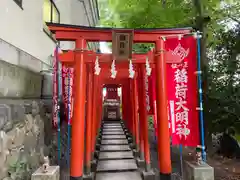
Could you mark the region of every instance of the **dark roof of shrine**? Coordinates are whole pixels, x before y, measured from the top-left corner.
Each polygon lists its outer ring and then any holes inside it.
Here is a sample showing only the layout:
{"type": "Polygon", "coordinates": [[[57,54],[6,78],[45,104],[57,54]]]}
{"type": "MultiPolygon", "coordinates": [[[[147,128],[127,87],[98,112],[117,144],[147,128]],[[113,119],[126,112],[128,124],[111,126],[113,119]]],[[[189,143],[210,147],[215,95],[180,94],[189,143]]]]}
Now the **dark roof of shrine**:
{"type": "MultiPolygon", "coordinates": [[[[151,32],[168,31],[192,31],[195,30],[191,27],[177,28],[138,28],[130,29],[122,28],[118,28],[100,27],[91,27],[87,26],[73,25],[69,24],[53,23],[47,23],[48,26],[62,27],[65,28],[73,28],[77,30],[96,31],[104,31],[121,30],[134,30],[134,32],[151,32]]],[[[53,30],[52,30],[53,32],[55,31],[53,30]]]]}

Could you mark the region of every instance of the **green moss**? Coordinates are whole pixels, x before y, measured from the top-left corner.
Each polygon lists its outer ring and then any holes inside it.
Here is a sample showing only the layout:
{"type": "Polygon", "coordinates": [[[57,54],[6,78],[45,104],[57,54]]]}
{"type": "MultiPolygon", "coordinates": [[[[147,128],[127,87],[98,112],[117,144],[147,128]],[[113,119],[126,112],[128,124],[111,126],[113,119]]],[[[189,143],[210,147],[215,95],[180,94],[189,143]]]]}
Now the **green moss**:
{"type": "Polygon", "coordinates": [[[10,165],[8,172],[10,175],[12,179],[20,180],[24,179],[28,179],[30,178],[29,169],[28,165],[26,161],[17,161],[17,162],[10,165]]]}

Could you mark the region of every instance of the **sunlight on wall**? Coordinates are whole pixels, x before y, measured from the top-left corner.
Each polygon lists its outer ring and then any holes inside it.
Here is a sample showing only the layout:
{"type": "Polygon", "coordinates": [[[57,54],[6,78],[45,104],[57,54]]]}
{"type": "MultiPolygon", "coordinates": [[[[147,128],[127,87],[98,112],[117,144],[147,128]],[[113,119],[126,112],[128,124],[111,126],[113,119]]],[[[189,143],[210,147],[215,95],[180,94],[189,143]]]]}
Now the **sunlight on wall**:
{"type": "Polygon", "coordinates": [[[59,23],[59,15],[56,8],[53,6],[53,13],[52,22],[57,23],[59,23]]]}
{"type": "Polygon", "coordinates": [[[60,16],[56,8],[53,3],[49,0],[44,0],[43,9],[43,19],[44,29],[46,26],[46,22],[48,22],[59,23],[60,17],[58,16],[60,16]]]}
{"type": "Polygon", "coordinates": [[[51,20],[51,4],[49,0],[44,0],[43,9],[43,18],[44,24],[46,22],[50,22],[51,20]]]}
{"type": "Polygon", "coordinates": [[[54,39],[55,39],[51,32],[49,30],[46,24],[46,22],[60,23],[60,15],[54,3],[55,2],[53,2],[49,0],[44,0],[43,7],[43,28],[46,33],[54,39]]]}

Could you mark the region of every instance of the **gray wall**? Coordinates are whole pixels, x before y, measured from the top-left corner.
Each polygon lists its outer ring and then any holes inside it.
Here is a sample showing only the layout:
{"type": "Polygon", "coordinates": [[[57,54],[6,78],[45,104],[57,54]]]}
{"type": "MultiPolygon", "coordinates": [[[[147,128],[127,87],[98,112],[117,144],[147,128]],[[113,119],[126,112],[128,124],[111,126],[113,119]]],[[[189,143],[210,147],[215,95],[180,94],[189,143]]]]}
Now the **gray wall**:
{"type": "MultiPolygon", "coordinates": [[[[1,24],[0,33],[0,38],[26,52],[30,54],[36,58],[48,64],[49,64],[48,58],[53,52],[55,47],[55,43],[47,35],[43,30],[44,25],[43,24],[43,0],[23,0],[23,10],[12,0],[0,0],[0,20],[1,24]]],[[[5,44],[0,43],[0,56],[11,56],[11,58],[6,59],[1,57],[1,59],[9,62],[15,64],[16,61],[9,51],[12,50],[5,46],[3,47],[1,46],[5,44]]]]}
{"type": "MultiPolygon", "coordinates": [[[[61,14],[61,23],[66,24],[80,25],[85,26],[89,26],[93,27],[97,25],[98,21],[99,21],[97,11],[98,11],[96,3],[96,0],[60,0],[62,1],[57,1],[55,2],[61,14]]],[[[60,47],[65,50],[70,49],[74,49],[75,46],[74,43],[67,42],[63,42],[60,47]]],[[[89,43],[90,49],[91,47],[94,51],[95,50],[99,47],[99,43],[95,42],[93,43],[89,43]]]]}
{"type": "Polygon", "coordinates": [[[41,92],[42,77],[39,73],[14,65],[13,65],[2,60],[0,60],[0,98],[40,98],[41,92]]]}

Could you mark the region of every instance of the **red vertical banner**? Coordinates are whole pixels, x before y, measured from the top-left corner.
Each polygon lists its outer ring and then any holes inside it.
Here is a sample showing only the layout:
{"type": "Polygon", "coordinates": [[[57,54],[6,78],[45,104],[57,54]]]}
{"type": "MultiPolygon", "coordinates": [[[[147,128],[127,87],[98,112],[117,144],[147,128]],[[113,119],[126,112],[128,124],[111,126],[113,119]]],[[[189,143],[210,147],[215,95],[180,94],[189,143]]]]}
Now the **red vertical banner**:
{"type": "Polygon", "coordinates": [[[67,87],[70,88],[66,91],[68,91],[67,95],[69,96],[67,96],[69,100],[68,101],[68,112],[70,113],[67,113],[67,114],[71,113],[70,114],[70,118],[68,123],[71,124],[73,113],[73,100],[74,102],[73,95],[73,87],[74,73],[74,69],[72,68],[68,68],[67,70],[69,77],[68,76],[67,87]]]}
{"type": "Polygon", "coordinates": [[[68,86],[67,82],[68,76],[68,71],[66,66],[64,65],[62,65],[62,97],[64,105],[64,108],[65,114],[67,117],[65,117],[66,121],[68,118],[68,116],[67,116],[68,114],[68,86]]]}
{"type": "Polygon", "coordinates": [[[166,51],[170,52],[174,55],[180,56],[182,61],[177,64],[167,64],[167,76],[168,98],[168,110],[169,114],[170,128],[172,136],[172,144],[174,145],[195,146],[199,145],[199,121],[197,107],[197,77],[195,72],[197,71],[196,48],[196,39],[193,37],[187,37],[180,40],[177,38],[170,38],[165,41],[165,47],[166,51]]]}
{"type": "Polygon", "coordinates": [[[144,83],[145,81],[145,87],[144,85],[146,92],[146,98],[145,96],[146,100],[146,103],[147,113],[150,114],[150,108],[151,110],[150,105],[149,90],[149,76],[146,75],[146,72],[145,74],[145,78],[144,76],[145,80],[144,83]]]}
{"type": "Polygon", "coordinates": [[[153,71],[150,76],[145,76],[145,83],[146,93],[146,97],[147,109],[148,115],[152,115],[154,114],[153,105],[153,93],[152,95],[153,91],[153,71]]]}
{"type": "Polygon", "coordinates": [[[54,53],[53,66],[53,96],[52,107],[53,105],[52,114],[52,121],[53,127],[57,127],[58,116],[57,111],[58,113],[58,76],[57,78],[58,66],[57,55],[58,51],[57,53],[57,48],[56,48],[54,53]]]}

